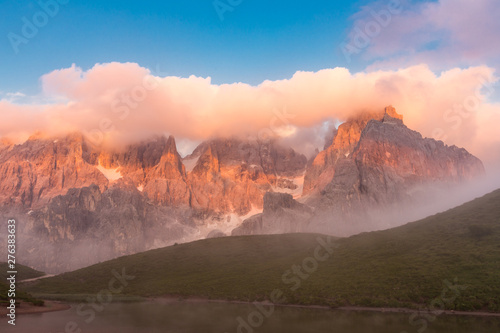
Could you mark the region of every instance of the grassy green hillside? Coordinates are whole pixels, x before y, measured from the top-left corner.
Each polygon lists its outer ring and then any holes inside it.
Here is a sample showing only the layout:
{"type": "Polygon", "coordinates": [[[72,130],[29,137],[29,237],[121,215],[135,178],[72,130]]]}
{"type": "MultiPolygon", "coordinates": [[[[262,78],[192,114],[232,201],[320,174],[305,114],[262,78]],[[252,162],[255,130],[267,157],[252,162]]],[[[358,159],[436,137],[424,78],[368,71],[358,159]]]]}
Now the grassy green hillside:
{"type": "MultiPolygon", "coordinates": [[[[7,263],[0,263],[0,304],[8,303],[8,292],[9,288],[6,282],[6,278],[10,275],[6,274],[8,270],[7,263]]],[[[30,279],[38,277],[45,275],[45,273],[38,271],[24,265],[16,264],[16,272],[17,270],[16,278],[18,283],[21,280],[30,279]]],[[[21,290],[19,283],[16,286],[16,300],[20,302],[20,300],[32,303],[36,305],[43,305],[43,301],[34,298],[29,294],[21,290]]]]}
{"type": "Polygon", "coordinates": [[[408,307],[426,306],[442,295],[445,279],[454,285],[457,278],[460,288],[453,287],[441,298],[447,309],[500,311],[500,189],[492,193],[449,211],[391,230],[368,233],[334,241],[338,246],[327,261],[319,263],[317,268],[294,292],[281,276],[295,264],[301,264],[305,258],[311,257],[318,246],[317,237],[327,238],[320,235],[300,234],[217,238],[179,245],[124,257],[37,282],[27,287],[32,292],[39,294],[95,294],[108,287],[114,269],[135,276],[121,292],[127,295],[150,296],[177,295],[251,301],[269,299],[273,289],[282,289],[288,303],[300,304],[408,307]]]}
{"type": "MultiPolygon", "coordinates": [[[[31,279],[43,276],[46,274],[26,266],[20,264],[16,264],[16,270],[17,272],[16,277],[18,281],[22,280],[31,279]]],[[[7,263],[3,262],[0,262],[0,281],[5,281],[5,280],[8,276],[7,271],[11,270],[7,267],[7,263]]]]}

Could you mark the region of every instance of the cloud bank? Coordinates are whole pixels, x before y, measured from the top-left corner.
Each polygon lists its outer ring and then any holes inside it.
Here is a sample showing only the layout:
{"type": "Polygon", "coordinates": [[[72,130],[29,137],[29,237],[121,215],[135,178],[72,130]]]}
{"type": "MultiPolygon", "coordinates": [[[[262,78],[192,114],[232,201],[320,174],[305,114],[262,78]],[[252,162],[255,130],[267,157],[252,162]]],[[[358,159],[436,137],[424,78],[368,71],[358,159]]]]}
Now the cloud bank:
{"type": "MultiPolygon", "coordinates": [[[[82,131],[95,142],[122,145],[149,138],[155,134],[171,134],[180,139],[197,141],[216,136],[263,136],[275,134],[302,141],[311,135],[311,128],[324,134],[325,122],[344,121],[356,113],[368,110],[380,110],[391,103],[404,115],[406,125],[426,136],[441,139],[447,143],[465,147],[485,161],[499,159],[500,143],[495,126],[500,122],[500,106],[486,102],[489,82],[494,81],[493,69],[485,66],[449,70],[436,75],[424,64],[398,70],[351,73],[345,68],[326,69],[316,72],[298,72],[290,79],[264,82],[257,86],[240,83],[218,85],[212,84],[210,79],[193,76],[187,78],[154,76],[149,70],[134,63],[110,63],[97,65],[86,71],[76,66],[51,72],[41,78],[43,98],[61,101],[56,103],[23,105],[0,99],[0,134],[18,141],[23,140],[36,131],[57,135],[75,131],[82,131]]],[[[322,146],[324,138],[319,140],[322,146]]]]}

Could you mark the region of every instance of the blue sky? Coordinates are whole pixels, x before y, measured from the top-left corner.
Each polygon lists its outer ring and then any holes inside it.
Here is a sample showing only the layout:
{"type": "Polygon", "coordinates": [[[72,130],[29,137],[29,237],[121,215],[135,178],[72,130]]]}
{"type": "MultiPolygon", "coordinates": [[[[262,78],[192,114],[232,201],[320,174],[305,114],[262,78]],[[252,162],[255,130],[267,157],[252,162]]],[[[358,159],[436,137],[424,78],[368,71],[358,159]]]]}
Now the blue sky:
{"type": "MultiPolygon", "coordinates": [[[[351,23],[349,17],[368,1],[283,1],[245,0],[232,11],[227,11],[222,22],[211,0],[193,1],[88,1],[70,0],[67,4],[61,5],[57,14],[48,21],[28,43],[19,45],[19,53],[15,53],[6,34],[12,32],[22,36],[23,16],[30,20],[41,8],[36,1],[2,1],[0,11],[4,16],[0,23],[1,38],[0,43],[0,90],[32,93],[37,89],[38,77],[55,69],[70,67],[73,62],[84,69],[91,68],[94,64],[114,61],[123,62],[135,62],[154,71],[158,70],[167,75],[186,76],[193,74],[204,77],[211,76],[214,83],[244,82],[256,85],[266,79],[278,79],[289,78],[298,70],[316,70],[348,65],[338,49],[351,23]]],[[[362,69],[364,64],[349,64],[355,70],[362,69]]]]}

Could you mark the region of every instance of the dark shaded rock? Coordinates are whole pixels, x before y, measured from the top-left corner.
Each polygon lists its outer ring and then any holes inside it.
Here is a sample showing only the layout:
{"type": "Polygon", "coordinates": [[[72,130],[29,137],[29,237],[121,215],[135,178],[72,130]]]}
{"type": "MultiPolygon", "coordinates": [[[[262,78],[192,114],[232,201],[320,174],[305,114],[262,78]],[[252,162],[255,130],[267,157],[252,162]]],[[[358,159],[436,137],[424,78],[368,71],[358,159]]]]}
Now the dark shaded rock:
{"type": "Polygon", "coordinates": [[[267,192],[264,197],[264,208],[263,213],[255,215],[243,221],[241,225],[233,230],[231,236],[242,235],[267,234],[306,232],[308,229],[308,221],[312,216],[313,212],[311,208],[294,200],[291,195],[282,193],[275,193],[267,192]]]}

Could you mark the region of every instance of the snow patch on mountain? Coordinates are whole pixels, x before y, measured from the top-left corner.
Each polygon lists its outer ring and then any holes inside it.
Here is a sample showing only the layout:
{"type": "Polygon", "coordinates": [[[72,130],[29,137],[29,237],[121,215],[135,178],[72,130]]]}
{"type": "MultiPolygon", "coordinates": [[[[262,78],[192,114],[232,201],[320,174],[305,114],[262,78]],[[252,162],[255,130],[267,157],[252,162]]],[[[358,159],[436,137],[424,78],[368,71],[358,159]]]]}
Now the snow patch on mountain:
{"type": "Polygon", "coordinates": [[[121,168],[119,167],[115,169],[109,169],[105,168],[99,161],[99,165],[96,168],[110,181],[115,181],[122,178],[122,176],[119,170],[121,168]]]}

